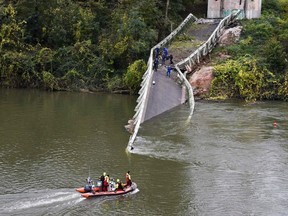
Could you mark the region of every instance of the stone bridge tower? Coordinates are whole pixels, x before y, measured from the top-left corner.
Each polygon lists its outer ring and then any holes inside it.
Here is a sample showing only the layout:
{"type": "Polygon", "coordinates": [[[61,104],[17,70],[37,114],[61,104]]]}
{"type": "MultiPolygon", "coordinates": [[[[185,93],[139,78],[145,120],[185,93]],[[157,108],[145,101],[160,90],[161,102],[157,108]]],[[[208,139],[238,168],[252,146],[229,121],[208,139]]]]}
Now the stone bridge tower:
{"type": "Polygon", "coordinates": [[[226,16],[231,13],[232,10],[236,9],[240,9],[242,12],[240,16],[241,18],[245,18],[249,19],[258,18],[261,16],[261,10],[262,0],[208,0],[207,18],[222,18],[226,16]]]}

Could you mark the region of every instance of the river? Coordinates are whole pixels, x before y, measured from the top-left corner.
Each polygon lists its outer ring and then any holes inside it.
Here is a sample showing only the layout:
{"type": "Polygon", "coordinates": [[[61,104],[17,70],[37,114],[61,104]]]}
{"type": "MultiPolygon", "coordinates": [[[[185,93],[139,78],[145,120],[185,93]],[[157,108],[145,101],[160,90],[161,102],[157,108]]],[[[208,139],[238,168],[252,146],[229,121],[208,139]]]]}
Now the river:
{"type": "Polygon", "coordinates": [[[132,154],[124,152],[130,136],[123,127],[134,114],[136,96],[96,93],[48,92],[29,90],[6,90],[0,89],[0,183],[0,215],[182,215],[287,215],[288,185],[288,105],[283,102],[261,102],[250,105],[240,101],[220,102],[196,102],[194,114],[191,121],[186,121],[190,110],[184,105],[176,108],[144,123],[135,142],[132,154]],[[124,196],[84,199],[74,189],[83,185],[88,175],[97,179],[105,170],[111,177],[123,179],[126,171],[130,169],[132,180],[138,184],[138,191],[124,196]],[[273,122],[277,123],[275,128],[273,122]]]}

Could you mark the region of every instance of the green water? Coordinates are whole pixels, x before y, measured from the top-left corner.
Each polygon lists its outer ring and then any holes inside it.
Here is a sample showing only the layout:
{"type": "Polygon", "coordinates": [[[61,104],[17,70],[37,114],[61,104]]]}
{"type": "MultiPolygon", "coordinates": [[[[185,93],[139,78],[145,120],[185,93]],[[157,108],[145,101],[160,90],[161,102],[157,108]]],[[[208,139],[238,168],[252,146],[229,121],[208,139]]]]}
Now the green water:
{"type": "Polygon", "coordinates": [[[26,90],[0,90],[0,183],[0,215],[212,215],[285,215],[287,211],[288,187],[288,108],[287,103],[273,102],[258,103],[250,105],[240,102],[212,103],[197,102],[192,121],[186,122],[190,111],[185,105],[150,120],[142,125],[132,154],[126,154],[125,150],[130,135],[125,131],[124,126],[134,113],[136,102],[136,96],[122,95],[59,92],[54,93],[26,90]],[[132,180],[138,184],[138,190],[133,194],[117,197],[105,197],[88,200],[83,199],[74,189],[83,185],[87,176],[98,177],[104,170],[112,177],[124,180],[124,175],[127,170],[131,171],[132,180]],[[275,120],[278,127],[272,126],[275,120]]]}

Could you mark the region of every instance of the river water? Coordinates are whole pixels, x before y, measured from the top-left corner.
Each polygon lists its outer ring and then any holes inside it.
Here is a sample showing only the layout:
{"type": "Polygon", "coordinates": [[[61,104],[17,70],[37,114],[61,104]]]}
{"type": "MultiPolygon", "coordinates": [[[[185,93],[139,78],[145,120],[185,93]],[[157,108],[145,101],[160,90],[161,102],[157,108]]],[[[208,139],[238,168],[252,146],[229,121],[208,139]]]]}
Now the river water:
{"type": "Polygon", "coordinates": [[[27,90],[0,90],[0,215],[220,215],[287,215],[288,209],[288,105],[283,102],[263,102],[251,104],[236,101],[218,103],[196,102],[194,114],[191,121],[186,121],[190,110],[184,105],[143,123],[132,154],[125,152],[129,137],[124,127],[130,117],[134,115],[136,100],[134,96],[97,93],[44,92],[27,90]],[[131,194],[115,197],[104,197],[85,200],[74,189],[83,185],[88,175],[95,178],[105,171],[112,177],[124,180],[124,174],[130,169],[132,180],[138,184],[138,190],[131,194]],[[277,126],[272,126],[276,120],[277,126]]]}

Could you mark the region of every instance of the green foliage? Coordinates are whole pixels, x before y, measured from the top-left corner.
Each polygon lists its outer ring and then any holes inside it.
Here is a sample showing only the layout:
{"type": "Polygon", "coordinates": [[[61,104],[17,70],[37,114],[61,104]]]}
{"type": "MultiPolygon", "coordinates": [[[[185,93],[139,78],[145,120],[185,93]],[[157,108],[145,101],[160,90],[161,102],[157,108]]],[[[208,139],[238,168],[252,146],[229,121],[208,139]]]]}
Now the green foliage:
{"type": "Polygon", "coordinates": [[[118,76],[118,75],[111,78],[108,77],[108,74],[105,79],[107,83],[107,87],[110,92],[112,92],[116,90],[123,89],[124,87],[123,80],[121,76],[118,76]]]}
{"type": "Polygon", "coordinates": [[[216,66],[214,74],[215,78],[212,82],[211,97],[218,97],[239,98],[244,99],[248,101],[254,101],[258,99],[272,99],[274,92],[274,75],[264,67],[258,64],[257,60],[250,56],[245,56],[235,60],[230,60],[222,64],[216,66]]]}
{"type": "MultiPolygon", "coordinates": [[[[108,1],[80,0],[39,0],[35,1],[27,0],[19,1],[3,1],[0,5],[0,67],[1,85],[11,87],[30,87],[44,88],[48,90],[90,88],[106,88],[112,90],[127,88],[134,94],[138,91],[142,76],[146,68],[144,61],[147,61],[151,47],[170,33],[171,28],[177,26],[192,8],[204,5],[202,0],[180,0],[170,1],[167,8],[167,0],[148,0],[144,1],[130,0],[119,1],[115,0],[108,1]]],[[[221,95],[219,91],[228,96],[242,97],[248,100],[267,98],[280,99],[287,98],[287,76],[283,71],[287,71],[288,63],[288,4],[287,0],[263,0],[263,18],[250,21],[242,21],[244,28],[243,34],[238,44],[222,49],[224,53],[233,56],[234,61],[226,63],[231,75],[223,69],[216,73],[220,73],[215,82],[215,95],[221,95]],[[247,54],[252,55],[251,61],[240,59],[247,54]],[[253,70],[247,66],[252,63],[256,62],[253,70]],[[229,85],[231,92],[226,91],[229,85]],[[253,96],[251,91],[256,91],[253,96]]],[[[184,34],[178,37],[184,47],[194,39],[184,34]]]]}
{"type": "Polygon", "coordinates": [[[263,9],[264,13],[270,13],[277,14],[285,12],[285,4],[287,8],[288,2],[285,0],[263,0],[263,9]]]}
{"type": "Polygon", "coordinates": [[[40,49],[38,53],[36,53],[36,63],[40,65],[40,73],[41,71],[45,71],[49,69],[50,69],[52,73],[52,64],[53,56],[54,54],[52,50],[46,47],[41,49],[40,49]]]}
{"type": "Polygon", "coordinates": [[[8,52],[3,53],[0,58],[0,67],[1,75],[4,79],[4,85],[6,86],[17,87],[39,87],[40,79],[41,79],[38,74],[34,69],[34,64],[33,57],[22,53],[18,53],[10,52],[6,51],[8,52]]]}
{"type": "Polygon", "coordinates": [[[230,60],[223,62],[216,66],[215,79],[212,83],[212,89],[211,96],[216,97],[218,96],[242,98],[249,101],[267,99],[274,99],[287,100],[287,76],[288,60],[288,18],[282,15],[283,11],[287,11],[288,7],[288,2],[277,0],[273,1],[265,1],[263,4],[265,11],[260,19],[249,20],[241,21],[243,27],[243,31],[239,43],[224,48],[220,51],[231,56],[230,60]]]}
{"type": "Polygon", "coordinates": [[[189,35],[184,32],[183,33],[178,35],[179,36],[176,36],[175,40],[178,41],[192,41],[196,39],[192,36],[190,35],[189,35]]]}
{"type": "Polygon", "coordinates": [[[283,84],[280,85],[279,89],[279,93],[280,99],[281,99],[288,102],[288,71],[286,71],[286,73],[284,77],[283,84]]]}
{"type": "Polygon", "coordinates": [[[89,84],[97,85],[101,85],[106,73],[110,73],[111,70],[106,62],[102,58],[98,57],[96,52],[97,48],[89,41],[76,42],[73,46],[58,49],[53,58],[53,68],[55,68],[53,74],[57,77],[61,77],[65,75],[67,71],[75,69],[81,74],[87,78],[89,84]]]}
{"type": "Polygon", "coordinates": [[[268,20],[264,18],[261,18],[263,19],[248,21],[250,22],[244,22],[243,36],[248,37],[248,36],[252,37],[254,42],[257,44],[261,43],[265,40],[269,39],[273,34],[274,30],[274,26],[268,20]]]}
{"type": "Polygon", "coordinates": [[[278,41],[276,37],[273,37],[264,45],[263,50],[264,50],[263,55],[265,58],[265,63],[268,64],[270,70],[273,71],[278,74],[283,74],[285,69],[287,66],[287,59],[288,55],[285,53],[284,48],[280,42],[281,41],[278,41]]]}
{"type": "Polygon", "coordinates": [[[15,8],[10,3],[7,7],[1,8],[0,15],[3,23],[2,24],[0,28],[0,48],[3,49],[11,50],[13,49],[18,50],[22,48],[22,38],[23,26],[25,22],[21,21],[21,22],[16,19],[16,13],[15,8]]]}
{"type": "Polygon", "coordinates": [[[61,79],[59,85],[62,87],[69,89],[69,88],[73,90],[74,89],[84,88],[85,87],[85,83],[84,79],[85,79],[77,70],[73,69],[71,70],[69,70],[61,79]]]}
{"type": "Polygon", "coordinates": [[[148,28],[147,24],[145,23],[138,10],[132,10],[128,11],[121,8],[119,8],[114,15],[111,22],[112,27],[111,32],[106,34],[101,37],[99,47],[105,59],[113,64],[114,68],[121,69],[126,69],[128,65],[137,59],[141,58],[145,58],[149,52],[151,48],[151,41],[155,40],[156,36],[154,30],[148,28]]]}
{"type": "Polygon", "coordinates": [[[58,88],[58,82],[56,78],[49,72],[45,71],[43,71],[43,79],[44,87],[45,89],[53,91],[53,90],[57,90],[58,88]]]}
{"type": "Polygon", "coordinates": [[[134,94],[138,92],[142,78],[143,74],[144,74],[147,67],[147,66],[143,60],[136,60],[134,63],[129,66],[127,71],[124,76],[124,82],[128,88],[129,88],[130,92],[134,94]]]}
{"type": "Polygon", "coordinates": [[[73,89],[85,87],[98,88],[106,87],[112,89],[123,88],[123,71],[137,59],[144,59],[148,57],[151,47],[169,33],[170,25],[176,26],[182,19],[179,15],[179,11],[184,11],[184,6],[181,0],[170,1],[169,8],[166,7],[167,0],[149,0],[145,1],[127,0],[123,1],[65,0],[39,0],[35,1],[27,0],[19,1],[5,1],[0,4],[0,18],[1,22],[0,37],[1,85],[17,87],[41,87],[51,90],[62,88],[73,89]],[[168,8],[168,17],[164,16],[168,8]]]}

